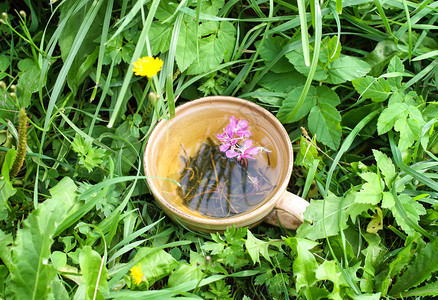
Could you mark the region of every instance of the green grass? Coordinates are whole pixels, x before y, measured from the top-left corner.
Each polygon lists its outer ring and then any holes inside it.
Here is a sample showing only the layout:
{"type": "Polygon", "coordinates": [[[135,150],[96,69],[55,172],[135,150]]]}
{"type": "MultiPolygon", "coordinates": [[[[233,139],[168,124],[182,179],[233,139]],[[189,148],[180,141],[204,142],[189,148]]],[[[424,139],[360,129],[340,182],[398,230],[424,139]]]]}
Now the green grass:
{"type": "Polygon", "coordinates": [[[0,3],[0,92],[0,299],[87,298],[153,299],[157,298],[220,299],[359,299],[430,298],[438,295],[437,271],[438,195],[438,74],[438,3],[434,1],[387,0],[335,1],[230,0],[174,1],[49,1],[29,0],[0,3]],[[303,224],[295,231],[261,224],[253,228],[229,228],[223,235],[196,233],[167,217],[155,203],[146,184],[142,156],[149,136],[158,120],[173,118],[176,106],[207,95],[227,95],[245,98],[266,108],[280,120],[288,132],[294,149],[294,168],[288,190],[310,201],[303,224]],[[133,75],[131,63],[144,56],[160,57],[165,63],[161,71],[150,80],[133,75]],[[140,264],[144,275],[140,285],[135,284],[128,270],[140,264]],[[26,135],[18,115],[24,107],[29,118],[26,135]],[[18,174],[10,168],[18,165],[24,148],[26,155],[18,174]],[[159,98],[153,104],[147,94],[154,89],[159,98]]]}

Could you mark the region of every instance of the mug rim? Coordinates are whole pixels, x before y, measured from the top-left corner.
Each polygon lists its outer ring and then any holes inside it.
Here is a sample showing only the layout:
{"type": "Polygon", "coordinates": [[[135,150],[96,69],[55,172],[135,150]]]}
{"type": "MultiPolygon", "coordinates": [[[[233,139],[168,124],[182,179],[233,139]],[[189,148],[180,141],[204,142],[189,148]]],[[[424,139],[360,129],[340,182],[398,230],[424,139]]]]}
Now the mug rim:
{"type": "MultiPolygon", "coordinates": [[[[192,227],[188,224],[196,224],[194,227],[201,224],[206,226],[213,230],[218,226],[222,226],[216,230],[223,230],[227,227],[236,224],[239,226],[248,226],[259,223],[270,213],[281,196],[286,190],[292,171],[294,159],[292,145],[287,132],[279,120],[270,112],[261,106],[245,99],[229,96],[209,96],[192,100],[176,107],[175,114],[182,110],[189,109],[191,106],[206,105],[211,102],[217,100],[237,102],[255,109],[254,112],[269,119],[275,129],[283,139],[288,139],[285,142],[288,148],[289,160],[287,169],[284,178],[280,182],[280,186],[272,196],[257,207],[245,212],[240,213],[234,216],[222,218],[202,218],[185,212],[177,208],[167,201],[153,181],[153,176],[146,178],[151,193],[157,202],[167,214],[172,213],[169,217],[176,218],[184,223],[185,226],[192,227]]],[[[172,122],[173,118],[169,120],[163,119],[158,122],[148,138],[143,157],[143,163],[145,176],[148,176],[150,168],[147,159],[150,154],[154,139],[156,139],[162,127],[167,126],[167,122],[172,122]]]]}

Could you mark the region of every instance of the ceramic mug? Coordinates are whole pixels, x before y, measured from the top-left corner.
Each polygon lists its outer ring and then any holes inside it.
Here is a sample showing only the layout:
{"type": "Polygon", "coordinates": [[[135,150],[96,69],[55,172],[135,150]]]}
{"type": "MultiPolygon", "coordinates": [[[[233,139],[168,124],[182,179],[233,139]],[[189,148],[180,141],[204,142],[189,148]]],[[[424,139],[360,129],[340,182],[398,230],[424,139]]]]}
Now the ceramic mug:
{"type": "Polygon", "coordinates": [[[289,229],[296,229],[303,221],[303,213],[308,205],[307,201],[291,193],[286,190],[291,175],[293,164],[293,151],[289,137],[283,126],[272,114],[262,107],[249,101],[233,97],[221,96],[213,96],[194,100],[177,107],[175,117],[170,120],[161,120],[154,129],[150,136],[144,152],[144,168],[150,190],[159,205],[169,217],[193,230],[203,232],[223,232],[230,226],[242,227],[244,226],[253,227],[264,221],[274,225],[280,225],[289,229]],[[182,203],[182,199],[176,193],[178,186],[175,182],[178,178],[178,172],[185,168],[181,159],[182,151],[189,156],[204,143],[207,137],[213,138],[225,128],[231,116],[248,121],[252,134],[251,139],[273,152],[270,164],[276,169],[275,188],[267,197],[257,205],[249,210],[233,216],[221,218],[208,217],[192,210],[182,203]]]}

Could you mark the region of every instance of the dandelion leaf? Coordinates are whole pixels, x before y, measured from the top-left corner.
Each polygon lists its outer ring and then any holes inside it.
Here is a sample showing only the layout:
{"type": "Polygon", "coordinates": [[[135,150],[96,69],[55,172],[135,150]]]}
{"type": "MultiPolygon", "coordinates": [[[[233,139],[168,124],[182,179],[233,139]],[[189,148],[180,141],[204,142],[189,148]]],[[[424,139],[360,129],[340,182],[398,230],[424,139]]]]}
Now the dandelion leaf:
{"type": "Polygon", "coordinates": [[[104,299],[103,294],[108,293],[108,285],[107,280],[108,276],[108,272],[106,268],[105,263],[100,255],[89,246],[86,246],[81,249],[79,256],[79,262],[85,286],[85,299],[104,299]]]}
{"type": "Polygon", "coordinates": [[[23,223],[23,228],[19,229],[13,250],[13,259],[15,267],[11,273],[12,277],[13,289],[17,299],[46,299],[51,289],[52,282],[56,275],[56,271],[53,265],[49,263],[50,253],[50,248],[53,241],[52,237],[66,212],[66,207],[64,203],[58,199],[49,199],[39,205],[37,209],[32,212],[23,223]]]}
{"type": "Polygon", "coordinates": [[[139,249],[133,260],[140,259],[141,269],[144,275],[143,278],[148,288],[157,281],[162,278],[170,274],[178,263],[170,254],[163,250],[154,251],[153,248],[144,247],[139,249]]]}
{"type": "Polygon", "coordinates": [[[311,287],[316,281],[316,271],[318,267],[318,264],[313,253],[309,250],[315,247],[317,244],[316,242],[301,238],[289,238],[284,241],[297,253],[297,255],[293,263],[293,273],[296,278],[296,282],[295,285],[298,292],[303,287],[307,288],[311,287]]]}
{"type": "MultiPolygon", "coordinates": [[[[436,239],[429,243],[423,248],[419,251],[412,262],[403,273],[397,280],[390,290],[389,294],[395,297],[399,297],[401,293],[409,289],[417,286],[426,280],[430,279],[432,273],[438,271],[438,255],[435,254],[438,252],[438,239],[436,239]]],[[[436,295],[437,291],[434,292],[436,295]]]]}
{"type": "Polygon", "coordinates": [[[305,237],[312,240],[322,239],[329,236],[333,236],[338,234],[340,226],[344,229],[347,228],[346,222],[339,224],[339,214],[341,213],[345,219],[349,216],[343,213],[352,203],[351,198],[345,198],[351,200],[344,202],[342,197],[338,197],[333,194],[329,194],[325,200],[311,200],[309,206],[304,214],[305,222],[297,230],[297,237],[303,238],[305,237]],[[323,208],[324,201],[326,202],[325,207],[325,211],[323,208]],[[341,201],[342,203],[341,211],[340,209],[341,201]]]}

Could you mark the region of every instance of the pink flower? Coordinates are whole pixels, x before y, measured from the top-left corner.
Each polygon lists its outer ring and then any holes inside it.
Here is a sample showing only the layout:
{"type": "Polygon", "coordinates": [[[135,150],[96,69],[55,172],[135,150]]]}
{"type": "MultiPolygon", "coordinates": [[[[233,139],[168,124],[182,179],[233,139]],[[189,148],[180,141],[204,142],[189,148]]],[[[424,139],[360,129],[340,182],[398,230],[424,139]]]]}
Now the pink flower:
{"type": "Polygon", "coordinates": [[[230,123],[227,127],[227,132],[229,132],[245,138],[249,137],[251,134],[251,133],[248,129],[248,123],[246,120],[242,120],[238,119],[236,120],[234,116],[231,116],[230,119],[230,123]]]}
{"type": "Polygon", "coordinates": [[[256,159],[252,156],[255,155],[256,155],[260,152],[259,151],[258,147],[252,147],[253,142],[250,140],[246,140],[243,144],[241,148],[239,150],[241,153],[237,160],[240,160],[241,158],[245,158],[256,159]]]}
{"type": "Polygon", "coordinates": [[[220,151],[225,153],[228,158],[232,158],[236,157],[239,161],[243,158],[247,158],[254,159],[253,155],[257,155],[259,153],[260,147],[252,147],[253,141],[245,139],[251,136],[251,132],[248,128],[248,123],[246,120],[236,119],[233,115],[230,118],[230,123],[226,127],[221,134],[217,134],[217,138],[221,141],[220,151]]]}

